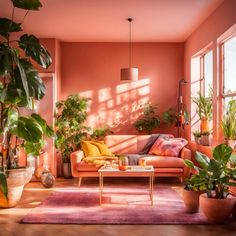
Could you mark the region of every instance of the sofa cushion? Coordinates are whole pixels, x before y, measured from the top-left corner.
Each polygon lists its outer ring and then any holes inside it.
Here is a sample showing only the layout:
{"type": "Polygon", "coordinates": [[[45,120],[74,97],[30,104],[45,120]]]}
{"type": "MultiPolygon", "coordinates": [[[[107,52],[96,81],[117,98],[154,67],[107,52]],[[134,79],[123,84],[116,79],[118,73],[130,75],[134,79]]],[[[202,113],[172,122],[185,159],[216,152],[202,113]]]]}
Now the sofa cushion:
{"type": "Polygon", "coordinates": [[[81,143],[82,149],[86,158],[88,156],[92,157],[101,156],[100,152],[97,146],[96,146],[92,144],[88,141],[84,141],[84,139],[81,143]]]}
{"type": "Polygon", "coordinates": [[[149,154],[151,154],[163,156],[173,156],[178,157],[183,147],[188,144],[187,140],[186,140],[182,138],[174,138],[168,139],[162,138],[158,138],[151,148],[149,152],[149,154]]]}
{"type": "Polygon", "coordinates": [[[89,143],[94,145],[99,149],[100,155],[105,156],[114,156],[114,155],[109,149],[105,143],[100,141],[101,142],[95,141],[90,141],[89,143]]]}
{"type": "Polygon", "coordinates": [[[174,157],[172,156],[164,156],[148,155],[139,159],[139,164],[143,158],[144,159],[146,160],[146,165],[153,165],[154,168],[169,168],[173,167],[177,168],[181,168],[185,167],[185,165],[183,159],[174,157]]]}
{"type": "Polygon", "coordinates": [[[93,164],[89,164],[82,161],[83,162],[80,162],[76,164],[76,168],[78,171],[82,171],[86,172],[87,170],[87,172],[90,171],[88,172],[93,171],[98,171],[98,170],[100,167],[93,164]]]}

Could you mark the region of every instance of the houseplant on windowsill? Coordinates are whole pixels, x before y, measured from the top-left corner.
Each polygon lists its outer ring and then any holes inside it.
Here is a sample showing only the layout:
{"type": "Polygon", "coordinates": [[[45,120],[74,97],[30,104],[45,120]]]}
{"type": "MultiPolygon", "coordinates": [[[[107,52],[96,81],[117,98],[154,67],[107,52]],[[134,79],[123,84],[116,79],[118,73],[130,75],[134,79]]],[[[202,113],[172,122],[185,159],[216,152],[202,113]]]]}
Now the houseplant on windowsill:
{"type": "Polygon", "coordinates": [[[200,131],[197,131],[193,132],[193,135],[195,139],[196,144],[201,144],[201,132],[200,131]]]}
{"type": "Polygon", "coordinates": [[[207,97],[203,96],[199,91],[198,93],[198,97],[196,97],[192,98],[192,100],[196,105],[197,107],[196,112],[198,116],[201,121],[200,129],[201,133],[205,132],[209,132],[209,121],[213,120],[212,119],[212,92],[211,92],[209,97],[207,97]]]}
{"type": "Polygon", "coordinates": [[[224,135],[227,145],[231,146],[234,149],[236,149],[236,100],[230,100],[227,105],[225,113],[223,117],[222,123],[222,127],[224,135]]]}
{"type": "Polygon", "coordinates": [[[74,95],[71,95],[65,100],[58,101],[56,105],[57,110],[55,117],[56,118],[55,122],[56,136],[55,145],[61,156],[62,164],[63,176],[66,178],[72,178],[71,169],[70,159],[70,155],[73,151],[78,150],[81,146],[81,140],[87,137],[87,133],[90,129],[84,125],[87,117],[87,113],[88,99],[81,97],[77,94],[74,95]]]}
{"type": "Polygon", "coordinates": [[[196,153],[196,160],[200,167],[194,165],[191,161],[185,162],[189,167],[195,169],[199,174],[206,184],[206,194],[200,194],[200,206],[205,214],[209,221],[213,222],[218,223],[224,222],[229,216],[232,212],[236,201],[236,198],[229,194],[229,186],[236,186],[235,179],[236,181],[236,168],[230,168],[229,165],[230,159],[232,152],[232,148],[227,146],[224,144],[220,144],[214,148],[213,153],[213,158],[209,158],[209,157],[199,152],[196,153]]]}
{"type": "Polygon", "coordinates": [[[138,132],[140,133],[151,134],[154,130],[160,126],[160,119],[158,115],[156,113],[157,106],[156,105],[154,106],[150,104],[152,103],[146,103],[140,106],[143,110],[143,113],[140,118],[136,121],[135,121],[133,125],[138,132]]]}
{"type": "Polygon", "coordinates": [[[29,181],[28,170],[17,166],[17,150],[19,143],[23,147],[26,153],[39,153],[43,143],[44,134],[51,136],[53,133],[52,129],[46,124],[45,120],[38,115],[34,113],[27,117],[20,114],[20,108],[33,108],[34,104],[34,100],[38,100],[42,99],[45,93],[45,86],[37,71],[32,64],[31,59],[45,69],[51,64],[51,58],[46,49],[42,46],[37,38],[33,35],[23,34],[17,41],[12,38],[12,33],[22,31],[22,24],[14,22],[14,16],[15,8],[19,8],[27,10],[26,15],[31,10],[38,10],[43,5],[37,0],[12,0],[13,6],[12,15],[12,19],[0,18],[0,108],[0,130],[2,149],[2,155],[0,159],[0,197],[1,195],[0,207],[12,207],[16,205],[20,198],[25,182],[29,181]]]}
{"type": "Polygon", "coordinates": [[[113,134],[113,131],[112,131],[110,126],[106,125],[105,125],[102,127],[93,129],[92,132],[91,136],[90,134],[91,139],[96,140],[104,140],[104,138],[108,135],[113,134]]]}

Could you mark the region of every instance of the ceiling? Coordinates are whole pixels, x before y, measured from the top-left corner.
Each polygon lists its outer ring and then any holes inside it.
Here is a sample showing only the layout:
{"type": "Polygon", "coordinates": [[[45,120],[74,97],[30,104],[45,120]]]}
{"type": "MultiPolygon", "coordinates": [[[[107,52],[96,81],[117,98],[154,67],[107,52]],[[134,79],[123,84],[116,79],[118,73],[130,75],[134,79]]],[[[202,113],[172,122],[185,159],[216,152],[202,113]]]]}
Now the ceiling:
{"type": "MultiPolygon", "coordinates": [[[[56,38],[62,41],[73,42],[127,42],[128,38],[128,23],[127,18],[131,16],[134,20],[132,23],[132,41],[139,42],[184,42],[196,28],[225,0],[41,0],[43,7],[38,11],[31,11],[27,16],[24,22],[23,27],[25,31],[32,33],[42,38],[56,38]]],[[[10,0],[0,0],[0,17],[10,17],[12,8],[10,0]]],[[[15,20],[20,23],[26,11],[19,9],[15,9],[15,20]]]]}

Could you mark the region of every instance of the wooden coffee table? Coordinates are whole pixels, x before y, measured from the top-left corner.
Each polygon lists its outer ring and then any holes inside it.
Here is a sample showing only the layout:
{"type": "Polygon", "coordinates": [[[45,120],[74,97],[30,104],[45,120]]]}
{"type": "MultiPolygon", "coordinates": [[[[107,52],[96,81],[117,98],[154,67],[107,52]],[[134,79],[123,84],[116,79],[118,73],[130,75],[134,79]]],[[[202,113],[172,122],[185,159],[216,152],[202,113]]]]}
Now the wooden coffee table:
{"type": "Polygon", "coordinates": [[[104,184],[104,177],[149,177],[149,192],[151,203],[152,206],[153,204],[153,188],[154,174],[154,170],[153,166],[144,166],[146,167],[140,166],[129,166],[127,170],[123,171],[121,171],[116,167],[104,166],[106,167],[102,167],[98,170],[99,174],[99,180],[100,200],[100,206],[102,203],[102,196],[104,184]]]}

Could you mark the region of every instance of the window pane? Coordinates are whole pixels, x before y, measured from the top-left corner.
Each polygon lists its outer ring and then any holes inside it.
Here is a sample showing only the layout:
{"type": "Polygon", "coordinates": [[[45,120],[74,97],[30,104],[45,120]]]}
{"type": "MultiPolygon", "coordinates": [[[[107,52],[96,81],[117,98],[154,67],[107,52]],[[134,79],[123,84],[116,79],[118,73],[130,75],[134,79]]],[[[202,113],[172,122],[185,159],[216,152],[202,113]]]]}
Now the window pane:
{"type": "Polygon", "coordinates": [[[209,52],[205,54],[204,59],[204,80],[205,78],[204,91],[205,97],[210,97],[211,90],[213,86],[213,55],[212,51],[209,51],[209,52]]]}
{"type": "Polygon", "coordinates": [[[234,37],[226,42],[225,41],[224,48],[224,93],[231,93],[236,92],[236,37],[234,37]]]}

